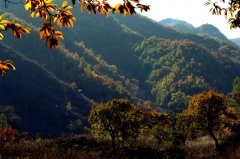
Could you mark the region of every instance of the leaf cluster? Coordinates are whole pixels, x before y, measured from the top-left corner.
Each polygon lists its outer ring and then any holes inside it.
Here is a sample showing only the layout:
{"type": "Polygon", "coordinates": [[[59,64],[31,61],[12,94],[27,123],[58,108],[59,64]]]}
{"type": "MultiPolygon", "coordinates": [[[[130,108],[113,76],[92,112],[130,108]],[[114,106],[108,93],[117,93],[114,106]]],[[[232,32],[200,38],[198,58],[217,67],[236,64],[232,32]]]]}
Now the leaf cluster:
{"type": "MultiPolygon", "coordinates": [[[[5,20],[1,14],[0,17],[0,31],[5,31],[12,30],[13,35],[19,39],[22,37],[22,33],[30,34],[28,33],[30,33],[30,29],[22,25],[21,25],[18,23],[12,22],[14,21],[5,20]]],[[[1,41],[4,37],[2,33],[0,33],[0,39],[1,41]]]]}
{"type": "Polygon", "coordinates": [[[240,27],[240,0],[221,0],[215,1],[209,0],[204,4],[207,5],[212,5],[212,9],[211,7],[210,12],[214,15],[221,15],[223,14],[226,19],[227,19],[230,14],[230,18],[228,20],[231,29],[233,28],[235,29],[240,27]],[[220,5],[219,3],[220,1],[220,5]]]}
{"type": "Polygon", "coordinates": [[[140,129],[140,122],[143,118],[142,114],[141,113],[137,107],[129,102],[128,100],[124,99],[115,99],[113,100],[95,107],[91,110],[89,118],[89,121],[91,125],[91,130],[93,135],[97,138],[102,140],[111,139],[122,142],[122,141],[126,141],[131,138],[135,138],[138,134],[140,129]]]}
{"type": "Polygon", "coordinates": [[[74,27],[73,23],[76,19],[72,14],[71,9],[73,9],[73,6],[68,6],[66,1],[63,2],[61,8],[51,0],[26,0],[25,5],[25,9],[30,11],[29,16],[29,17],[33,18],[37,18],[39,17],[42,21],[43,25],[40,28],[38,32],[40,36],[40,40],[46,39],[46,44],[51,48],[58,48],[58,40],[61,39],[63,40],[64,38],[62,34],[62,32],[56,30],[54,24],[58,25],[60,27],[64,26],[65,27],[74,27]]]}
{"type": "Polygon", "coordinates": [[[0,129],[0,144],[3,145],[8,143],[11,144],[16,143],[24,139],[24,141],[27,137],[27,133],[25,132],[20,133],[15,129],[14,129],[9,125],[6,126],[0,129]]]}
{"type": "Polygon", "coordinates": [[[11,60],[8,60],[4,61],[0,61],[0,73],[3,77],[7,72],[7,71],[12,70],[16,70],[15,66],[14,66],[12,61],[11,60]]]}
{"type": "MultiPolygon", "coordinates": [[[[74,25],[73,21],[77,21],[76,20],[72,13],[72,9],[75,7],[76,1],[72,0],[72,5],[68,5],[67,1],[62,2],[61,8],[55,3],[51,0],[26,0],[25,5],[25,9],[30,11],[29,17],[34,18],[40,18],[43,24],[39,30],[40,40],[46,39],[46,44],[51,48],[58,48],[58,40],[61,39],[63,40],[64,38],[61,32],[56,30],[56,25],[60,27],[73,27],[74,25]]],[[[101,14],[108,16],[110,11],[114,13],[118,11],[124,15],[129,14],[136,15],[135,8],[139,8],[141,11],[143,10],[147,11],[151,8],[147,5],[140,4],[140,0],[123,0],[124,4],[117,4],[114,8],[109,4],[107,0],[79,0],[80,4],[80,10],[83,12],[86,8],[90,14],[91,13],[97,14],[97,12],[101,14]]]]}
{"type": "Polygon", "coordinates": [[[190,129],[199,131],[199,130],[207,132],[211,134],[212,133],[219,138],[222,136],[227,135],[229,134],[231,130],[235,125],[239,123],[239,115],[233,107],[228,107],[228,100],[225,96],[224,94],[216,92],[212,90],[208,90],[210,91],[205,91],[193,96],[189,103],[189,104],[188,108],[181,113],[180,113],[178,118],[182,121],[187,121],[187,123],[185,122],[190,129]]]}

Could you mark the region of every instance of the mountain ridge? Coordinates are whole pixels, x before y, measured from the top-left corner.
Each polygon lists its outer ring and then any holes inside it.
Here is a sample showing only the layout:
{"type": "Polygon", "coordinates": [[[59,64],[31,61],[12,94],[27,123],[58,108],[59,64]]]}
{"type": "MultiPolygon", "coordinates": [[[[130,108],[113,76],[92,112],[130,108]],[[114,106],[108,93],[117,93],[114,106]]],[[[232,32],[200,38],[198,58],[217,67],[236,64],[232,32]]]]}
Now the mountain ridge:
{"type": "Polygon", "coordinates": [[[56,77],[41,66],[8,48],[7,48],[2,45],[0,47],[2,59],[12,59],[14,62],[18,70],[10,72],[8,74],[0,79],[0,89],[3,90],[0,94],[1,104],[1,108],[7,106],[13,106],[15,110],[16,115],[19,116],[19,120],[12,122],[13,126],[18,128],[20,130],[28,131],[30,134],[38,132],[54,134],[59,131],[62,132],[69,132],[67,127],[71,120],[82,119],[82,122],[87,123],[86,119],[87,113],[90,109],[90,101],[86,98],[71,88],[65,83],[56,78],[56,77]],[[67,102],[71,102],[72,106],[73,112],[68,111],[65,106],[67,102]],[[82,105],[82,107],[78,106],[82,105]]]}
{"type": "Polygon", "coordinates": [[[206,35],[210,36],[214,38],[220,39],[224,41],[228,41],[228,40],[225,35],[220,32],[218,28],[213,25],[209,24],[202,24],[201,26],[197,27],[195,27],[191,24],[185,21],[176,19],[168,18],[163,20],[162,20],[158,23],[160,23],[164,25],[169,26],[183,32],[192,34],[201,35],[206,35]]]}

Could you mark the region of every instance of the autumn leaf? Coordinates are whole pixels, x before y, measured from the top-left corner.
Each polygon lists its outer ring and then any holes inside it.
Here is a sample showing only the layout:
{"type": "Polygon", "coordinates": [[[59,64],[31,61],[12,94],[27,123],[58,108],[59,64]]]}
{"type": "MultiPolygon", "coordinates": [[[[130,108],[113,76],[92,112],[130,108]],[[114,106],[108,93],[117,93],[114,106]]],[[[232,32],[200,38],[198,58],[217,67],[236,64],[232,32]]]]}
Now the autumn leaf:
{"type": "Polygon", "coordinates": [[[62,32],[58,31],[55,31],[54,34],[56,37],[61,39],[64,40],[64,38],[62,32]]]}
{"type": "Polygon", "coordinates": [[[68,2],[67,1],[63,1],[65,2],[62,2],[62,8],[65,8],[66,7],[68,2]]]}
{"type": "Polygon", "coordinates": [[[51,48],[58,48],[58,41],[57,37],[51,37],[47,39],[47,45],[51,48]]]}
{"type": "Polygon", "coordinates": [[[128,3],[127,1],[126,6],[128,10],[128,13],[132,15],[136,15],[135,8],[129,1],[128,3]]]}
{"type": "Polygon", "coordinates": [[[14,66],[12,61],[11,60],[8,60],[4,61],[0,61],[0,73],[3,77],[7,72],[7,71],[12,70],[16,70],[15,66],[14,66]]]}
{"type": "Polygon", "coordinates": [[[120,7],[122,7],[122,5],[123,4],[119,3],[115,5],[112,10],[113,12],[114,13],[118,11],[119,11],[120,7]]]}
{"type": "Polygon", "coordinates": [[[140,8],[141,13],[143,10],[147,12],[149,9],[150,11],[150,5],[137,4],[137,7],[140,8]]]}
{"type": "Polygon", "coordinates": [[[1,41],[4,37],[3,34],[0,33],[0,39],[1,41]]]}
{"type": "Polygon", "coordinates": [[[88,5],[88,3],[84,2],[81,4],[81,8],[80,9],[82,13],[86,8],[88,5]]]}
{"type": "Polygon", "coordinates": [[[29,34],[30,32],[30,28],[28,28],[17,23],[11,22],[6,20],[2,20],[0,23],[2,23],[6,25],[5,30],[7,30],[11,29],[13,33],[13,35],[19,39],[22,37],[22,33],[24,33],[29,34]]]}

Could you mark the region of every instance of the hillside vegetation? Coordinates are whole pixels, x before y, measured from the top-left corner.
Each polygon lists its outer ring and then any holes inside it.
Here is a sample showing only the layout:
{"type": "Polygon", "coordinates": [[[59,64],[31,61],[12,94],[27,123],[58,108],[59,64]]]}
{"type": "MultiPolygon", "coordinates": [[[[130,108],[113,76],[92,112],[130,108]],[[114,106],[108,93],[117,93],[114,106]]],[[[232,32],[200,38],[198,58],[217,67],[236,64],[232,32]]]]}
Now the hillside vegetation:
{"type": "MultiPolygon", "coordinates": [[[[73,112],[69,113],[78,118],[80,113],[84,116],[89,115],[89,105],[105,102],[114,98],[128,98],[133,102],[140,106],[153,107],[159,109],[166,109],[172,111],[180,111],[186,107],[189,98],[194,94],[207,89],[214,89],[226,93],[231,92],[233,80],[240,74],[240,52],[238,47],[228,41],[218,40],[212,37],[185,33],[162,25],[143,16],[131,16],[111,15],[107,18],[100,15],[94,15],[86,13],[75,13],[77,20],[73,29],[63,29],[65,40],[60,43],[60,49],[49,49],[43,41],[39,42],[39,36],[37,33],[37,22],[33,19],[27,18],[27,13],[21,11],[17,6],[13,6],[6,9],[2,9],[6,17],[19,21],[32,29],[32,34],[28,36],[24,36],[21,41],[14,39],[11,33],[7,34],[2,44],[18,52],[19,56],[26,58],[39,69],[39,71],[20,71],[24,68],[23,64],[17,64],[17,71],[11,72],[7,78],[17,81],[14,85],[10,82],[0,86],[0,89],[18,87],[20,86],[32,89],[18,94],[30,94],[31,98],[21,97],[27,102],[20,102],[25,107],[37,107],[32,112],[38,113],[37,109],[42,109],[43,114],[55,114],[55,110],[62,114],[68,114],[63,106],[70,102],[73,107],[73,112]],[[54,79],[43,83],[44,80],[32,80],[33,77],[39,79],[43,76],[40,70],[43,70],[54,79]],[[67,86],[70,86],[72,94],[67,91],[60,91],[67,86]],[[30,72],[34,72],[31,78],[19,78],[18,73],[22,74],[21,77],[29,77],[30,72]],[[45,85],[53,87],[46,91],[45,85]],[[53,108],[54,105],[54,109],[49,110],[44,108],[53,108]],[[44,97],[49,96],[49,99],[44,97]]],[[[16,109],[18,116],[26,117],[25,113],[29,113],[30,109],[17,109],[19,102],[11,103],[9,101],[17,101],[20,97],[15,95],[10,98],[5,97],[5,92],[0,92],[5,101],[2,105],[10,105],[16,109]]],[[[35,132],[39,129],[37,125],[34,121],[32,126],[26,127],[27,131],[35,132]]],[[[42,118],[41,122],[49,121],[54,122],[51,117],[42,118]]],[[[27,125],[27,119],[20,124],[27,125]]],[[[62,131],[57,131],[53,128],[52,132],[60,133],[62,131]]],[[[87,125],[83,118],[83,125],[87,125]]],[[[30,70],[34,67],[26,67],[30,70]]],[[[47,126],[50,130],[51,126],[47,126]]]]}

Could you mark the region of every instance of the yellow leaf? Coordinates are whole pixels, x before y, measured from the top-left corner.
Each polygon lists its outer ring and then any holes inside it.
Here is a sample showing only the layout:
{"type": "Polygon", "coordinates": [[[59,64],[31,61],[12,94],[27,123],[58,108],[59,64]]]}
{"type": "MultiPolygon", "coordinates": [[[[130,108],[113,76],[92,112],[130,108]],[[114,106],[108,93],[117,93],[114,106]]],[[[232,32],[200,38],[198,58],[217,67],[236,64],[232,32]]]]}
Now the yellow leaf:
{"type": "Polygon", "coordinates": [[[54,33],[56,37],[60,38],[60,39],[64,40],[64,38],[61,32],[59,31],[55,31],[54,33]]]}
{"type": "Polygon", "coordinates": [[[0,39],[1,41],[4,37],[3,34],[0,33],[0,39]]]}
{"type": "Polygon", "coordinates": [[[119,8],[123,5],[120,3],[118,4],[116,4],[113,9],[114,13],[116,11],[119,11],[119,8]]]}
{"type": "Polygon", "coordinates": [[[68,28],[69,27],[73,27],[74,25],[72,21],[73,20],[69,20],[68,28]]]}
{"type": "Polygon", "coordinates": [[[66,1],[65,0],[62,4],[62,8],[65,8],[66,7],[68,2],[66,1]]]}
{"type": "Polygon", "coordinates": [[[29,17],[30,17],[34,18],[35,14],[35,12],[30,12],[29,17]]]}
{"type": "Polygon", "coordinates": [[[1,24],[10,24],[11,22],[7,20],[2,20],[0,23],[1,24]]]}
{"type": "Polygon", "coordinates": [[[63,9],[73,9],[75,7],[71,6],[68,6],[63,9]]]}
{"type": "Polygon", "coordinates": [[[48,4],[53,2],[53,0],[44,0],[44,2],[48,4]]]}
{"type": "Polygon", "coordinates": [[[35,16],[36,17],[40,17],[38,16],[40,15],[38,11],[35,16]]]}
{"type": "Polygon", "coordinates": [[[5,25],[1,24],[0,23],[0,28],[1,30],[5,30],[5,25]]]}
{"type": "Polygon", "coordinates": [[[8,63],[6,64],[9,69],[16,70],[16,68],[12,63],[8,63]]]}
{"type": "Polygon", "coordinates": [[[54,21],[55,23],[58,19],[58,17],[54,17],[54,21]]]}
{"type": "Polygon", "coordinates": [[[24,26],[21,26],[22,30],[26,33],[29,34],[31,29],[24,26]]]}
{"type": "Polygon", "coordinates": [[[84,4],[83,2],[80,9],[82,13],[83,12],[87,6],[88,5],[85,1],[84,4]]]}
{"type": "Polygon", "coordinates": [[[25,4],[25,10],[27,10],[31,9],[32,5],[31,6],[31,1],[29,1],[29,2],[25,4]]]}
{"type": "Polygon", "coordinates": [[[55,31],[54,34],[57,35],[61,35],[63,34],[59,31],[55,31]]]}
{"type": "Polygon", "coordinates": [[[14,66],[12,61],[11,60],[8,60],[4,61],[0,61],[0,74],[2,74],[2,76],[6,74],[8,70],[13,69],[11,70],[16,70],[15,66],[14,66]]]}

